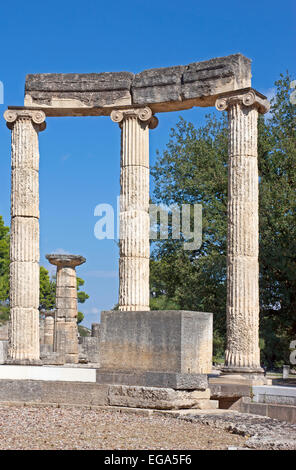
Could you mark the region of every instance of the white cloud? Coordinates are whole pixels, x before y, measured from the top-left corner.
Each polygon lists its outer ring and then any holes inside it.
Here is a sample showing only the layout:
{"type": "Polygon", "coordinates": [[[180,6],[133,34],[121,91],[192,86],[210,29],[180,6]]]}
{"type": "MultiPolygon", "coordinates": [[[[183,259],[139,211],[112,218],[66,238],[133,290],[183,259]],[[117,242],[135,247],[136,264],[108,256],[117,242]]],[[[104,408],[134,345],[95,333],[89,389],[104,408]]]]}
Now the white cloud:
{"type": "Polygon", "coordinates": [[[267,98],[270,102],[276,95],[276,89],[273,87],[268,89],[264,92],[263,93],[267,98]]]}
{"type": "Polygon", "coordinates": [[[100,312],[100,310],[98,308],[94,307],[95,308],[91,308],[90,313],[93,314],[99,314],[100,312]]]}
{"type": "MultiPolygon", "coordinates": [[[[272,99],[275,98],[276,94],[276,89],[273,87],[264,91],[263,93],[267,98],[270,103],[272,99]]],[[[266,120],[271,119],[272,116],[270,112],[269,112],[264,115],[264,116],[266,120]]]]}
{"type": "Polygon", "coordinates": [[[64,154],[63,156],[62,154],[61,160],[64,161],[70,158],[71,155],[69,154],[64,154]]]}
{"type": "Polygon", "coordinates": [[[70,253],[62,248],[56,248],[58,249],[54,249],[52,252],[52,254],[70,254],[70,253]]]}

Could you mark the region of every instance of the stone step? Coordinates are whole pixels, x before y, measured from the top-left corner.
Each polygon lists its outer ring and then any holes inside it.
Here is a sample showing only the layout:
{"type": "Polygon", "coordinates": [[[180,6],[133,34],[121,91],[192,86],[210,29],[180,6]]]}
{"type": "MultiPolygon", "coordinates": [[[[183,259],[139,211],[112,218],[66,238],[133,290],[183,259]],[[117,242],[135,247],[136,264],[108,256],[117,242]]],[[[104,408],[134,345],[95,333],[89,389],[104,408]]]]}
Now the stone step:
{"type": "Polygon", "coordinates": [[[235,402],[230,408],[231,410],[235,410],[240,412],[264,416],[281,421],[284,421],[292,424],[296,424],[296,406],[290,405],[271,403],[260,403],[252,401],[249,397],[243,397],[235,402]]]}
{"type": "Polygon", "coordinates": [[[168,388],[144,387],[136,387],[116,385],[101,384],[88,382],[32,380],[20,380],[0,379],[0,404],[9,402],[12,403],[44,403],[76,405],[103,406],[114,406],[130,408],[155,409],[157,410],[166,409],[214,409],[218,407],[218,402],[210,399],[210,390],[181,391],[168,388]]]}
{"type": "Polygon", "coordinates": [[[291,386],[289,387],[271,385],[273,386],[253,386],[252,389],[253,397],[253,401],[257,403],[272,404],[276,404],[289,405],[296,406],[296,387],[291,386]]]}

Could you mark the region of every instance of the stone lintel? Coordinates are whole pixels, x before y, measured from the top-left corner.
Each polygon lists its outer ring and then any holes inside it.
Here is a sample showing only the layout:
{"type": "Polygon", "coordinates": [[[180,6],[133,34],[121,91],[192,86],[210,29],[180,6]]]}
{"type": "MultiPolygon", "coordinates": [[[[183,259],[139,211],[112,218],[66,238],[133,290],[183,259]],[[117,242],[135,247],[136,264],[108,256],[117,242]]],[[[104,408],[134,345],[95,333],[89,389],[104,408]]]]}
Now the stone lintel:
{"type": "Polygon", "coordinates": [[[251,86],[251,60],[240,54],[235,54],[228,56],[184,65],[145,70],[137,74],[126,72],[119,72],[83,74],[35,74],[27,75],[25,89],[25,106],[44,109],[48,116],[110,115],[112,109],[148,105],[154,113],[188,109],[194,106],[214,106],[217,95],[251,86]]]}

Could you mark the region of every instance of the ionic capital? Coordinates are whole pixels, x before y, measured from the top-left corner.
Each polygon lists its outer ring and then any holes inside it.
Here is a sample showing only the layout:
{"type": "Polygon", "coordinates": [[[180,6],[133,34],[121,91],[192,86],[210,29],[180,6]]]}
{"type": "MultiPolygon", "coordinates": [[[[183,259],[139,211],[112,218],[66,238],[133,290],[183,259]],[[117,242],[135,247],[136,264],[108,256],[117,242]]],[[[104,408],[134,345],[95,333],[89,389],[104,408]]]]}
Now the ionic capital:
{"type": "Polygon", "coordinates": [[[270,107],[269,102],[265,96],[255,90],[249,88],[244,90],[240,90],[220,97],[216,100],[215,106],[218,111],[222,111],[226,110],[231,106],[237,103],[239,103],[247,107],[253,107],[257,108],[259,113],[264,114],[269,111],[270,107]]]}
{"type": "Polygon", "coordinates": [[[4,113],[4,118],[9,129],[13,128],[14,124],[18,119],[25,120],[31,120],[35,124],[39,126],[39,131],[43,131],[46,127],[46,121],[45,123],[46,116],[44,112],[40,110],[18,109],[7,109],[4,113]]]}
{"type": "Polygon", "coordinates": [[[137,118],[139,121],[147,123],[150,129],[156,128],[158,124],[158,120],[156,116],[153,115],[152,110],[148,107],[144,107],[142,108],[137,108],[121,109],[113,110],[110,116],[112,121],[117,123],[121,126],[123,120],[130,118],[137,118]]]}

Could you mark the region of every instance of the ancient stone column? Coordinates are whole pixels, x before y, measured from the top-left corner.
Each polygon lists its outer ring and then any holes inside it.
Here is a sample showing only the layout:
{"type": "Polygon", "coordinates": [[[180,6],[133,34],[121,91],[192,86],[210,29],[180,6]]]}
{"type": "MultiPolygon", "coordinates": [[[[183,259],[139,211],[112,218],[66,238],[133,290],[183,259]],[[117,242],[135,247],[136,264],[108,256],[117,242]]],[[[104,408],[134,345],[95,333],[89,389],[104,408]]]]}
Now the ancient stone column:
{"type": "Polygon", "coordinates": [[[45,129],[45,112],[22,109],[18,110],[10,109],[4,113],[8,128],[12,130],[11,172],[11,227],[10,250],[10,326],[9,339],[8,362],[19,363],[38,363],[39,359],[39,229],[39,155],[38,132],[45,129]]]}
{"type": "Polygon", "coordinates": [[[45,256],[50,263],[57,266],[56,287],[56,309],[55,326],[54,351],[65,357],[65,363],[78,363],[78,336],[77,317],[78,313],[77,304],[77,281],[75,268],[86,261],[84,257],[77,255],[69,255],[51,254],[45,256]]]}
{"type": "Polygon", "coordinates": [[[264,96],[252,90],[248,90],[233,94],[218,98],[216,102],[216,108],[221,111],[228,110],[229,142],[228,185],[228,234],[227,257],[227,348],[225,354],[225,364],[224,371],[228,372],[249,373],[261,373],[259,342],[259,296],[258,237],[258,175],[257,152],[257,126],[258,112],[263,113],[268,110],[268,103],[264,96]]]}
{"type": "Polygon", "coordinates": [[[45,319],[44,320],[44,344],[52,347],[52,351],[53,350],[54,340],[54,326],[55,322],[54,317],[50,315],[46,315],[45,319]]]}
{"type": "Polygon", "coordinates": [[[112,121],[119,123],[121,130],[121,164],[120,183],[121,187],[120,204],[120,236],[119,285],[119,311],[149,311],[149,260],[150,256],[149,233],[150,229],[149,208],[149,128],[155,128],[158,123],[157,118],[153,116],[150,107],[120,110],[113,110],[111,114],[112,121]]]}

